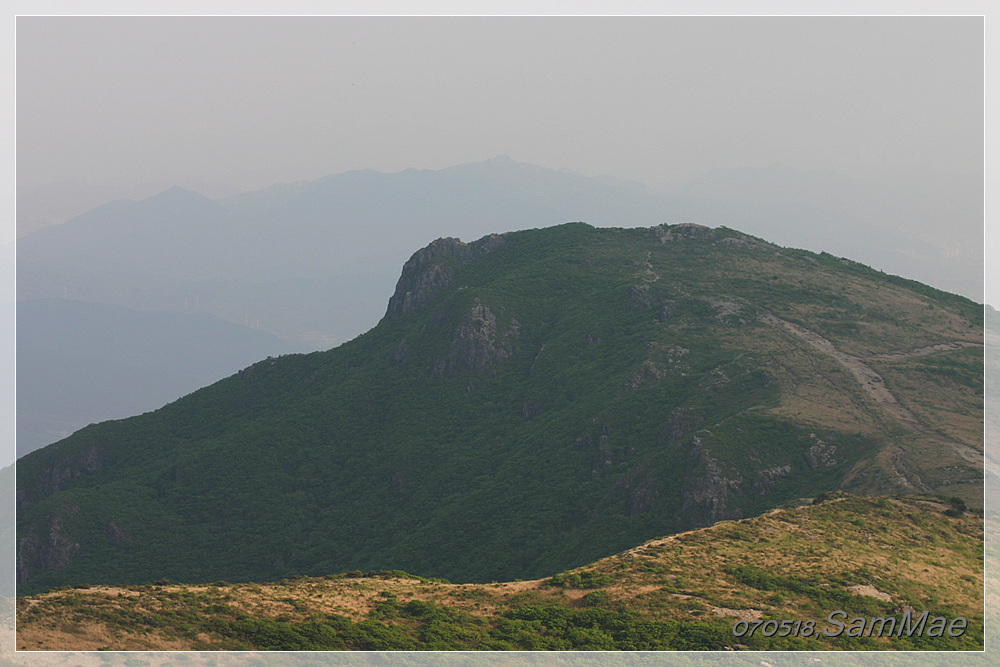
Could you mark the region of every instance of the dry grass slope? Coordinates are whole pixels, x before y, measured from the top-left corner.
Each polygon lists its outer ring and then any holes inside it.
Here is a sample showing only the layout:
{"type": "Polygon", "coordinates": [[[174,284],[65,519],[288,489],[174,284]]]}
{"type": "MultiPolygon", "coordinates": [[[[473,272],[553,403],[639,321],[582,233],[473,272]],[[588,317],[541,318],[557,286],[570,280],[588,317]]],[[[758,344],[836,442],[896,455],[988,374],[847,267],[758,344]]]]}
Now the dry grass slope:
{"type": "MultiPolygon", "coordinates": [[[[428,648],[428,612],[443,608],[461,615],[481,633],[501,626],[516,610],[561,608],[573,613],[600,608],[614,614],[627,614],[632,623],[675,621],[717,628],[726,633],[738,619],[824,619],[833,609],[848,609],[853,617],[898,614],[907,609],[969,619],[966,648],[981,648],[983,624],[983,520],[979,514],[958,511],[943,499],[925,496],[859,497],[837,494],[821,503],[774,510],[756,518],[721,522],[713,526],[657,539],[588,566],[540,580],[482,584],[453,584],[397,573],[348,573],[320,578],[296,578],[275,583],[184,585],[163,582],[153,586],[77,586],[17,600],[17,644],[21,650],[212,650],[272,648],[231,632],[241,620],[272,621],[285,629],[336,618],[341,626],[374,621],[413,639],[417,648],[428,648]]],[[[858,648],[843,638],[784,643],[777,648],[858,648]]],[[[771,643],[731,638],[729,648],[776,648],[771,643]]],[[[872,640],[865,648],[900,648],[888,640],[872,640]]]]}

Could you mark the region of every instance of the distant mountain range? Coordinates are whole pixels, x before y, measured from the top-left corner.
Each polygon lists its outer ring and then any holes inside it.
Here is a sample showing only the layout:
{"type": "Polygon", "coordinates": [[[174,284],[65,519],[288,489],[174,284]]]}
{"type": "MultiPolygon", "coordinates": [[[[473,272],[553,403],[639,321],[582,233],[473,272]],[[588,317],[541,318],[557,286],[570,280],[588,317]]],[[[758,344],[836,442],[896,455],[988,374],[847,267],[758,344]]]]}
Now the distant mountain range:
{"type": "MultiPolygon", "coordinates": [[[[782,247],[731,229],[686,224],[604,229],[575,222],[544,229],[487,235],[472,243],[441,238],[409,256],[378,326],[333,350],[265,359],[149,414],[90,426],[22,458],[17,464],[19,593],[70,584],[236,581],[273,581],[294,575],[322,575],[351,570],[402,570],[464,583],[536,578],[585,564],[671,532],[754,515],[785,503],[839,489],[860,493],[938,493],[981,507],[983,484],[983,309],[972,301],[832,255],[782,247]]],[[[180,192],[168,196],[224,218],[218,207],[180,192]]]]}
{"type": "Polygon", "coordinates": [[[597,178],[525,164],[504,157],[435,171],[412,169],[390,174],[362,170],[213,200],[177,187],[142,201],[119,200],[22,238],[18,245],[19,299],[63,297],[145,309],[183,311],[196,301],[201,310],[237,323],[260,321],[261,329],[323,349],[362,333],[376,323],[396,270],[412,249],[435,237],[476,238],[488,233],[582,221],[598,226],[635,226],[690,221],[711,225],[731,225],[784,244],[837,254],[982,300],[981,184],[960,179],[930,179],[966,205],[949,211],[911,211],[904,196],[829,172],[801,172],[779,165],[764,169],[717,170],[664,196],[633,183],[597,178]]]}
{"type": "Polygon", "coordinates": [[[280,186],[216,201],[177,187],[143,201],[114,201],[58,226],[45,228],[20,240],[18,247],[18,291],[20,299],[63,297],[145,309],[181,311],[192,307],[238,323],[259,321],[262,329],[324,349],[366,331],[377,322],[397,269],[414,248],[437,236],[477,237],[496,230],[523,229],[582,219],[597,225],[658,224],[668,214],[664,198],[632,187],[500,159],[437,171],[411,170],[390,174],[368,171],[350,172],[305,183],[280,186]]]}
{"type": "MultiPolygon", "coordinates": [[[[17,186],[16,236],[22,237],[44,227],[61,224],[79,215],[108,202],[121,199],[145,199],[172,187],[174,183],[153,183],[128,187],[105,186],[89,184],[81,181],[62,181],[34,187],[17,186]]],[[[230,196],[235,191],[229,187],[199,182],[184,181],[178,185],[200,192],[211,198],[230,196]]]]}

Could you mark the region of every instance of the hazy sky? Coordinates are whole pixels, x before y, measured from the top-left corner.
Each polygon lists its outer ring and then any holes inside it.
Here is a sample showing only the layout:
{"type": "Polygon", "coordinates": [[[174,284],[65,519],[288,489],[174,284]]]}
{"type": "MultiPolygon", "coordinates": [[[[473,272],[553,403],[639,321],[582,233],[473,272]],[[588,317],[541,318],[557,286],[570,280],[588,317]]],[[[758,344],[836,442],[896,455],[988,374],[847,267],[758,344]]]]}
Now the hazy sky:
{"type": "Polygon", "coordinates": [[[248,189],[355,169],[438,168],[507,154],[517,160],[594,175],[607,174],[661,187],[718,167],[763,166],[779,161],[802,169],[827,168],[854,175],[874,176],[916,167],[980,175],[983,137],[983,19],[979,17],[590,17],[394,17],[21,17],[17,19],[17,174],[21,188],[70,179],[110,185],[196,180],[248,189]]]}
{"type": "MultiPolygon", "coordinates": [[[[16,53],[16,100],[7,98],[12,122],[16,104],[16,167],[19,189],[72,179],[109,187],[171,182],[222,186],[216,194],[365,168],[391,172],[410,167],[435,169],[500,155],[592,176],[602,174],[640,181],[658,189],[721,167],[766,166],[779,161],[802,170],[825,168],[871,179],[919,168],[983,177],[984,29],[989,37],[997,3],[985,0],[781,0],[475,2],[474,12],[674,13],[674,16],[594,17],[348,17],[347,15],[470,12],[470,2],[11,0],[3,20],[17,46],[8,53],[11,74],[16,53]],[[45,14],[306,13],[308,16],[46,16],[45,14]],[[679,16],[691,12],[774,16],[679,16]],[[781,16],[806,12],[855,16],[781,16]]],[[[986,302],[1000,306],[1000,280],[987,266],[986,302]]],[[[998,69],[998,39],[985,39],[987,76],[998,69]]],[[[1000,252],[994,226],[987,223],[987,257],[1000,252]]],[[[5,210],[13,214],[13,189],[4,193],[5,210]]],[[[996,117],[995,103],[987,96],[985,118],[996,117]]],[[[987,178],[987,221],[992,218],[990,178],[987,178]]],[[[996,147],[996,133],[986,133],[986,148],[996,147]]],[[[0,240],[13,241],[13,223],[0,240]]]]}

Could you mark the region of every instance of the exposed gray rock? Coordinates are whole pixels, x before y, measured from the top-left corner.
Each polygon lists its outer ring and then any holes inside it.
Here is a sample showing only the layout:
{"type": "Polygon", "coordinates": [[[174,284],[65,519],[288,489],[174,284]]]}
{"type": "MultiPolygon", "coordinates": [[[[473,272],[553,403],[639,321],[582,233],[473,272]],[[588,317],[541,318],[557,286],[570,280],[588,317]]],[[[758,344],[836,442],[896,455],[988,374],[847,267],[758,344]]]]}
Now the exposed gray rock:
{"type": "Polygon", "coordinates": [[[652,462],[647,459],[631,469],[617,481],[611,491],[609,495],[622,497],[625,504],[624,508],[626,516],[639,516],[651,510],[659,498],[660,494],[655,483],[652,462]]]}
{"type": "Polygon", "coordinates": [[[722,245],[751,249],[763,249],[771,245],[739,232],[736,236],[723,238],[716,242],[722,245]]]}
{"type": "Polygon", "coordinates": [[[109,522],[106,528],[105,534],[109,541],[116,547],[120,547],[133,541],[134,537],[123,530],[114,522],[109,522]]]}
{"type": "Polygon", "coordinates": [[[394,351],[390,361],[391,365],[398,365],[408,357],[410,349],[409,345],[405,339],[402,339],[394,351]]]}
{"type": "MultiPolygon", "coordinates": [[[[44,478],[40,479],[33,495],[34,500],[46,497],[61,490],[65,482],[98,471],[104,464],[103,451],[97,446],[92,446],[78,453],[61,456],[54,449],[53,464],[46,470],[44,478]]],[[[25,493],[18,492],[17,497],[17,507],[22,508],[32,504],[25,493]]]]}
{"type": "Polygon", "coordinates": [[[409,276],[404,275],[397,284],[396,291],[390,299],[386,315],[402,315],[425,305],[432,294],[450,283],[453,276],[453,268],[444,264],[436,263],[420,267],[409,276]]]}
{"type": "Polygon", "coordinates": [[[469,311],[454,331],[448,353],[445,358],[437,362],[432,371],[433,377],[466,371],[492,373],[496,372],[499,366],[513,354],[513,341],[519,336],[519,322],[511,317],[506,325],[500,330],[495,314],[476,297],[469,311]]]}
{"type": "Polygon", "coordinates": [[[504,234],[492,234],[467,244],[455,238],[440,238],[413,254],[403,267],[393,295],[389,301],[386,316],[400,316],[425,305],[433,294],[450,283],[453,277],[453,267],[471,262],[503,244],[504,234]]]}
{"type": "Polygon", "coordinates": [[[17,554],[17,581],[22,584],[38,574],[67,567],[80,552],[80,545],[62,533],[62,518],[54,515],[50,520],[47,528],[42,535],[33,527],[18,541],[17,554]]]}
{"type": "Polygon", "coordinates": [[[631,309],[635,310],[642,310],[652,306],[652,301],[649,292],[649,285],[644,284],[640,285],[635,285],[630,288],[631,309]]]}
{"type": "Polygon", "coordinates": [[[736,323],[742,326],[748,324],[748,320],[742,317],[744,309],[748,304],[743,300],[727,296],[722,297],[701,299],[701,301],[712,307],[716,311],[715,319],[718,324],[725,326],[736,323]]]}
{"type": "Polygon", "coordinates": [[[814,433],[810,433],[810,438],[813,442],[810,448],[804,455],[806,462],[811,469],[817,469],[823,467],[830,467],[835,465],[839,462],[833,457],[837,449],[835,445],[829,444],[818,438],[814,433]]]}
{"type": "Polygon", "coordinates": [[[683,483],[682,506],[678,521],[678,530],[709,525],[721,520],[742,518],[742,511],[737,507],[733,507],[733,502],[741,493],[742,477],[738,475],[732,480],[723,474],[718,461],[703,447],[696,435],[689,457],[683,483]]]}
{"type": "Polygon", "coordinates": [[[638,516],[650,511],[659,497],[659,492],[654,485],[652,466],[646,465],[641,467],[636,475],[630,480],[626,505],[626,516],[638,516]]]}
{"type": "Polygon", "coordinates": [[[613,464],[614,457],[613,452],[607,447],[610,445],[608,436],[601,436],[596,458],[595,464],[591,472],[592,479],[596,479],[603,476],[613,464]]]}
{"type": "Polygon", "coordinates": [[[670,227],[670,232],[676,236],[685,237],[692,239],[702,239],[713,238],[715,235],[715,230],[709,227],[693,223],[680,223],[670,227]]]}
{"type": "Polygon", "coordinates": [[[680,363],[680,359],[691,352],[686,348],[675,346],[666,346],[653,342],[648,345],[648,358],[642,363],[638,369],[629,375],[625,382],[626,387],[635,389],[647,383],[662,379],[672,374],[684,375],[686,371],[690,370],[687,365],[680,363]]]}
{"type": "Polygon", "coordinates": [[[669,375],[669,371],[661,368],[651,360],[646,360],[640,365],[639,369],[634,372],[626,379],[625,386],[635,389],[646,383],[655,381],[663,378],[669,375]]]}
{"type": "Polygon", "coordinates": [[[715,237],[715,230],[709,227],[693,223],[686,222],[668,226],[659,225],[651,228],[662,243],[673,241],[680,241],[686,239],[707,239],[715,237]]]}
{"type": "Polygon", "coordinates": [[[657,318],[661,321],[666,321],[672,318],[677,311],[677,304],[671,300],[667,300],[662,303],[661,310],[657,318]]]}
{"type": "Polygon", "coordinates": [[[701,416],[684,407],[678,407],[671,411],[663,437],[667,445],[679,445],[684,438],[700,426],[705,421],[701,416]]]}
{"type": "Polygon", "coordinates": [[[776,466],[769,468],[758,470],[756,474],[756,479],[752,486],[752,493],[756,495],[765,495],[770,491],[774,483],[790,474],[792,467],[788,464],[780,466],[776,466]]]}

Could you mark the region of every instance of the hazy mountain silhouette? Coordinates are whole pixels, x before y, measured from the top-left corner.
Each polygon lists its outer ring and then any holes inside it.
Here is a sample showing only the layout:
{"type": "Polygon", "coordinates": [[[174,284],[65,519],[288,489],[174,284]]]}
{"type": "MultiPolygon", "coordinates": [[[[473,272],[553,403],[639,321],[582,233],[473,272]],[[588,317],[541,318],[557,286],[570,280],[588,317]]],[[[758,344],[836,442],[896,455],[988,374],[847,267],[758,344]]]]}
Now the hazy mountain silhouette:
{"type": "Polygon", "coordinates": [[[364,332],[379,320],[383,294],[391,289],[396,269],[427,237],[477,237],[491,232],[539,227],[579,220],[598,226],[647,225],[685,221],[734,225],[783,243],[854,257],[882,268],[948,289],[981,285],[981,272],[965,246],[950,259],[939,249],[962,240],[948,234],[937,247],[925,237],[900,225],[898,211],[878,219],[879,188],[827,172],[800,172],[787,167],[715,171],[665,197],[635,184],[527,165],[505,156],[435,171],[411,169],[389,174],[369,170],[349,172],[306,182],[276,186],[215,201],[177,187],[141,202],[117,201],[26,237],[19,242],[19,298],[65,297],[149,309],[180,311],[197,298],[200,309],[232,322],[260,321],[261,328],[323,348],[364,332]]]}
{"type": "Polygon", "coordinates": [[[118,306],[58,299],[21,301],[18,305],[17,332],[17,453],[18,457],[66,436],[89,423],[132,416],[155,409],[269,355],[278,355],[302,349],[269,333],[230,323],[203,313],[141,312],[118,306]]]}
{"type": "Polygon", "coordinates": [[[849,177],[828,170],[800,171],[786,165],[777,164],[764,168],[717,169],[674,189],[676,212],[709,225],[734,225],[782,244],[849,257],[893,274],[905,276],[982,302],[983,298],[983,180],[962,175],[915,172],[897,179],[876,183],[849,177]]]}

